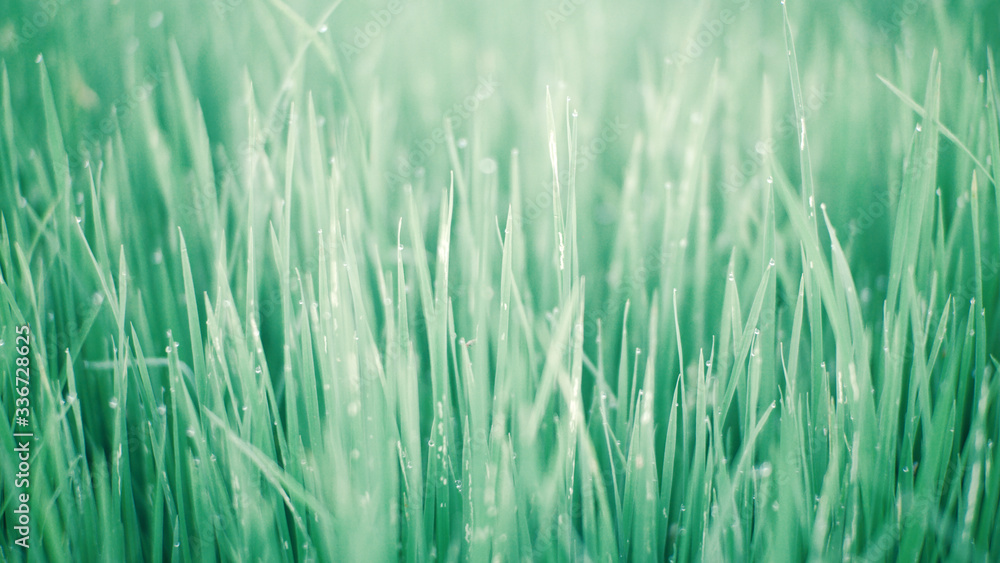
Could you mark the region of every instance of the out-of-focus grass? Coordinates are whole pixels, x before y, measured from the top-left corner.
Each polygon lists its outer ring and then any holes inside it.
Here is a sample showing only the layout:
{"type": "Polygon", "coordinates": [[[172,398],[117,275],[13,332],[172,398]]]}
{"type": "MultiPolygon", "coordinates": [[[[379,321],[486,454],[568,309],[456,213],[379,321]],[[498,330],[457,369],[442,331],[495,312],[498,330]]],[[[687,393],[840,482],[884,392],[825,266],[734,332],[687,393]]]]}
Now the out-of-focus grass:
{"type": "MultiPolygon", "coordinates": [[[[72,2],[0,2],[0,363],[13,366],[14,324],[22,317],[33,326],[32,548],[13,548],[13,456],[0,456],[0,552],[4,561],[757,560],[998,560],[999,452],[1000,244],[1000,97],[991,52],[1000,36],[1000,10],[989,1],[815,4],[739,1],[699,3],[350,1],[72,2]]],[[[4,421],[13,413],[13,377],[0,381],[4,421]]],[[[12,452],[11,425],[1,426],[0,443],[12,452]]]]}

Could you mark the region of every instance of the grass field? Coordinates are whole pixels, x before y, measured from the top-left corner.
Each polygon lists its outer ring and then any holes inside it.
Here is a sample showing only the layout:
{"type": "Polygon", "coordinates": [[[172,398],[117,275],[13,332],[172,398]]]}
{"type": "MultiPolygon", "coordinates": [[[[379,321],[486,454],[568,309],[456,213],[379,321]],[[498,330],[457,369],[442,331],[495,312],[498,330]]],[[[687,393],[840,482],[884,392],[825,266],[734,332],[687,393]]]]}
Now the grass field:
{"type": "Polygon", "coordinates": [[[1000,7],[994,0],[890,2],[510,0],[506,2],[419,0],[0,1],[0,561],[985,561],[1000,561],[1000,91],[994,58],[1000,45],[1000,7]]]}

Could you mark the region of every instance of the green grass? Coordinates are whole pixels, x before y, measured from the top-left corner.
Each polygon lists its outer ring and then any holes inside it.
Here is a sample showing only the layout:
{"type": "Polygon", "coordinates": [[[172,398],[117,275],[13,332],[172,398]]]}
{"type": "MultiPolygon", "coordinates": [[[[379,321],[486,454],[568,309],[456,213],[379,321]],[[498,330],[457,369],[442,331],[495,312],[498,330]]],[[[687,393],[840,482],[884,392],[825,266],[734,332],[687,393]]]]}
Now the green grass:
{"type": "Polygon", "coordinates": [[[236,0],[174,2],[0,2],[0,277],[0,561],[1000,561],[1000,103],[995,53],[1000,44],[1000,9],[991,1],[816,4],[721,0],[709,3],[511,2],[236,0]],[[31,488],[15,486],[16,326],[31,325],[31,488]],[[30,491],[31,548],[16,547],[17,494],[30,491]]]}

